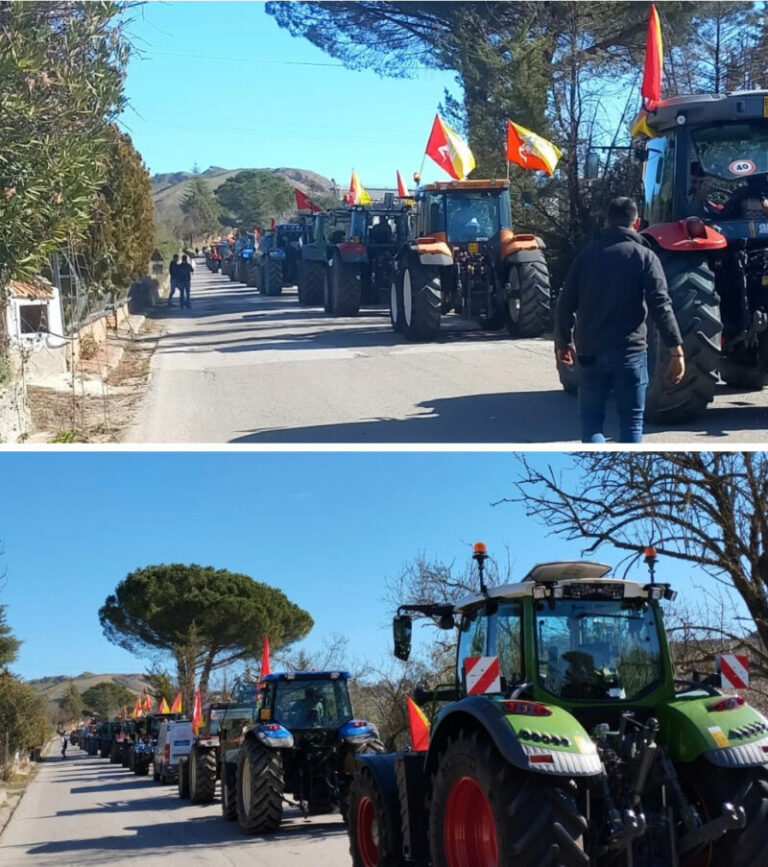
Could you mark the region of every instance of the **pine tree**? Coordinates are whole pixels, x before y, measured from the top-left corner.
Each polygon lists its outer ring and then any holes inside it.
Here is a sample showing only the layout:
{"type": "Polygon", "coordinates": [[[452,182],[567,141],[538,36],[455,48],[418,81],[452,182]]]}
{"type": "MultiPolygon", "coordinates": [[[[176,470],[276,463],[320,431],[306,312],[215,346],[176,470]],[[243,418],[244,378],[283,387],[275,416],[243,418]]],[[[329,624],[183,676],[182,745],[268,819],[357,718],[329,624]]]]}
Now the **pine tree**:
{"type": "Polygon", "coordinates": [[[216,230],[220,225],[219,218],[221,213],[221,209],[214,195],[198,172],[195,172],[193,177],[187,184],[184,196],[180,204],[181,210],[184,215],[182,230],[183,235],[191,247],[195,239],[203,238],[216,230]]]}

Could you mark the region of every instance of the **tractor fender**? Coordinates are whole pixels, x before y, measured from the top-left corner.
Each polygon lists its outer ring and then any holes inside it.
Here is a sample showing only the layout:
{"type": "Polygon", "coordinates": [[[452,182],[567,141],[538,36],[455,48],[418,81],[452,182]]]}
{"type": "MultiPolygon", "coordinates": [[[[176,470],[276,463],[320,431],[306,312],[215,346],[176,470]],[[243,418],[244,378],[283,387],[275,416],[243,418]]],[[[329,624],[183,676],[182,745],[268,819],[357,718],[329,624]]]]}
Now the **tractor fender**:
{"type": "Polygon", "coordinates": [[[355,755],[356,773],[360,773],[363,767],[370,773],[383,797],[384,804],[398,804],[398,793],[395,766],[396,753],[366,753],[355,755]]]}
{"type": "Polygon", "coordinates": [[[702,756],[715,765],[728,768],[745,767],[756,767],[765,765],[768,752],[768,719],[750,706],[734,702],[734,707],[728,707],[728,696],[677,700],[664,704],[656,710],[660,725],[659,740],[666,745],[674,761],[691,762],[702,756]],[[726,710],[715,710],[716,706],[725,704],[726,710]]]}
{"type": "Polygon", "coordinates": [[[335,255],[345,264],[368,264],[368,258],[367,249],[364,244],[355,242],[344,242],[339,244],[334,248],[329,260],[335,255]]]}
{"type": "Polygon", "coordinates": [[[499,234],[497,239],[493,239],[492,244],[495,247],[494,240],[498,245],[501,259],[504,260],[510,255],[521,251],[542,250],[546,248],[544,241],[536,235],[530,234],[516,234],[507,229],[502,229],[499,234]]]}
{"type": "Polygon", "coordinates": [[[727,239],[720,233],[697,218],[688,218],[682,220],[655,224],[644,229],[641,234],[649,238],[662,249],[677,252],[704,252],[724,249],[727,245],[727,239]],[[689,220],[695,223],[697,231],[705,233],[701,236],[692,236],[689,225],[689,220]]]}
{"type": "Polygon", "coordinates": [[[304,245],[301,250],[301,258],[306,261],[315,262],[327,265],[328,256],[326,249],[313,246],[304,245]]]}
{"type": "Polygon", "coordinates": [[[438,758],[448,740],[460,730],[483,730],[490,738],[505,760],[511,765],[523,771],[561,777],[583,777],[599,775],[604,768],[594,744],[578,721],[566,710],[552,706],[550,717],[517,716],[513,726],[499,703],[480,696],[469,696],[450,706],[439,719],[431,734],[426,770],[428,780],[436,770],[438,758]],[[567,730],[570,734],[568,749],[551,744],[524,742],[518,733],[526,728],[548,731],[552,725],[558,731],[567,730]]]}
{"type": "Polygon", "coordinates": [[[417,239],[414,245],[410,248],[422,265],[437,266],[452,266],[454,262],[453,254],[451,249],[445,241],[428,238],[417,239]]]}
{"type": "Polygon", "coordinates": [[[255,727],[248,732],[245,739],[257,740],[260,744],[271,749],[291,749],[294,745],[294,739],[292,734],[282,726],[276,723],[264,723],[255,727]]]}
{"type": "Polygon", "coordinates": [[[545,256],[542,250],[538,248],[533,248],[529,249],[523,249],[512,252],[505,256],[503,260],[505,272],[513,266],[526,263],[535,262],[540,262],[546,264],[545,256]]]}

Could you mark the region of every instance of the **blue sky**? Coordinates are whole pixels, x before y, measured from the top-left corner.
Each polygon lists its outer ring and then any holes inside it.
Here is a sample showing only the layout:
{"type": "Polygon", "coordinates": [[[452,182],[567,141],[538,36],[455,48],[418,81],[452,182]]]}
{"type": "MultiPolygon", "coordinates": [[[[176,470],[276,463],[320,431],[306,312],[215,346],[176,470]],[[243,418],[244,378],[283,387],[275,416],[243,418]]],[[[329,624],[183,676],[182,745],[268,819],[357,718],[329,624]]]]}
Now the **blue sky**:
{"type": "MultiPolygon", "coordinates": [[[[508,546],[519,577],[536,562],[580,557],[579,545],[550,537],[516,505],[490,506],[491,502],[514,493],[512,483],[520,467],[514,455],[495,453],[49,453],[0,453],[0,468],[8,496],[0,513],[0,566],[5,572],[0,598],[13,631],[24,643],[14,670],[25,679],[54,674],[76,675],[84,671],[141,672],[146,663],[103,638],[96,611],[121,578],[136,567],[165,562],[193,562],[238,571],[281,588],[293,601],[309,610],[317,624],[303,646],[315,652],[335,633],[348,635],[350,659],[387,663],[391,658],[390,611],[384,601],[385,583],[419,554],[465,564],[476,540],[486,541],[490,553],[504,563],[508,546]]],[[[671,577],[678,589],[692,593],[703,577],[692,578],[690,567],[665,560],[659,567],[659,577],[671,577]]],[[[536,465],[565,465],[571,458],[556,452],[528,456],[536,465]]],[[[607,548],[597,558],[613,564],[619,559],[607,548]]]]}
{"type": "MultiPolygon", "coordinates": [[[[446,86],[456,93],[454,74],[424,70],[417,79],[401,80],[380,77],[373,72],[351,72],[305,40],[292,37],[265,14],[263,2],[163,2],[152,0],[134,11],[129,30],[138,53],[130,61],[126,90],[130,105],[121,119],[152,173],[191,170],[196,162],[202,171],[212,164],[228,168],[280,166],[310,168],[346,186],[354,166],[365,186],[393,186],[397,168],[407,180],[419,168],[433,119],[446,86]]],[[[437,166],[425,169],[424,181],[445,176],[437,166]]]]}

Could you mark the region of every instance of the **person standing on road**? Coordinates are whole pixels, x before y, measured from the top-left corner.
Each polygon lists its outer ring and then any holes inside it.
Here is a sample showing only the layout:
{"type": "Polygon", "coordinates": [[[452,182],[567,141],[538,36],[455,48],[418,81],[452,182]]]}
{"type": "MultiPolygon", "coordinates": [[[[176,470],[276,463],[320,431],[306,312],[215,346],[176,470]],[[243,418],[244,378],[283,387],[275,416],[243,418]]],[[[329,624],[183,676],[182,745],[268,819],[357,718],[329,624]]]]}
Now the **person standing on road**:
{"type": "Polygon", "coordinates": [[[175,290],[179,288],[183,307],[183,296],[182,296],[179,284],[179,266],[178,255],[174,254],[169,267],[170,287],[168,301],[168,306],[172,308],[172,300],[175,290]]]}
{"type": "Polygon", "coordinates": [[[66,734],[65,732],[62,736],[62,745],[61,754],[64,759],[66,756],[66,751],[68,743],[66,734]]]}
{"type": "Polygon", "coordinates": [[[182,256],[182,260],[177,269],[181,300],[181,307],[191,308],[190,300],[191,278],[194,269],[193,269],[189,262],[186,254],[182,256]]]}
{"type": "Polygon", "coordinates": [[[582,441],[588,443],[605,443],[604,426],[607,400],[612,390],[616,398],[622,443],[641,443],[646,392],[648,384],[647,345],[647,318],[650,313],[669,352],[667,376],[672,385],[679,383],[686,372],[681,334],[674,315],[665,276],[659,258],[636,231],[638,212],[634,199],[622,197],[611,202],[603,231],[596,241],[580,252],[573,262],[557,306],[555,329],[555,350],[560,363],[570,367],[578,357],[580,366],[579,399],[582,441]]]}

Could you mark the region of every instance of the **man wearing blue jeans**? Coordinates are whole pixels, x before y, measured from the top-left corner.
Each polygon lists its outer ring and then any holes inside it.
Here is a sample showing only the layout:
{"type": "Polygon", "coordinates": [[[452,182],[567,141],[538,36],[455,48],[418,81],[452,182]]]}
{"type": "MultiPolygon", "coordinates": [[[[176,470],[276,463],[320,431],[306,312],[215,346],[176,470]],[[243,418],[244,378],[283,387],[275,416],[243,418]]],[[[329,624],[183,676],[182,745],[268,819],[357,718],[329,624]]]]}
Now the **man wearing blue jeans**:
{"type": "Polygon", "coordinates": [[[610,204],[604,230],[595,242],[582,250],[573,262],[558,303],[555,330],[556,353],[561,363],[572,367],[577,356],[580,364],[579,399],[582,441],[588,443],[605,443],[604,424],[607,401],[612,391],[615,395],[620,425],[620,443],[641,443],[646,390],[648,385],[647,347],[647,316],[653,317],[662,341],[669,349],[667,375],[672,385],[681,382],[685,372],[683,342],[673,311],[664,273],[659,258],[635,230],[638,216],[637,206],[631,198],[620,197],[610,204]]]}

